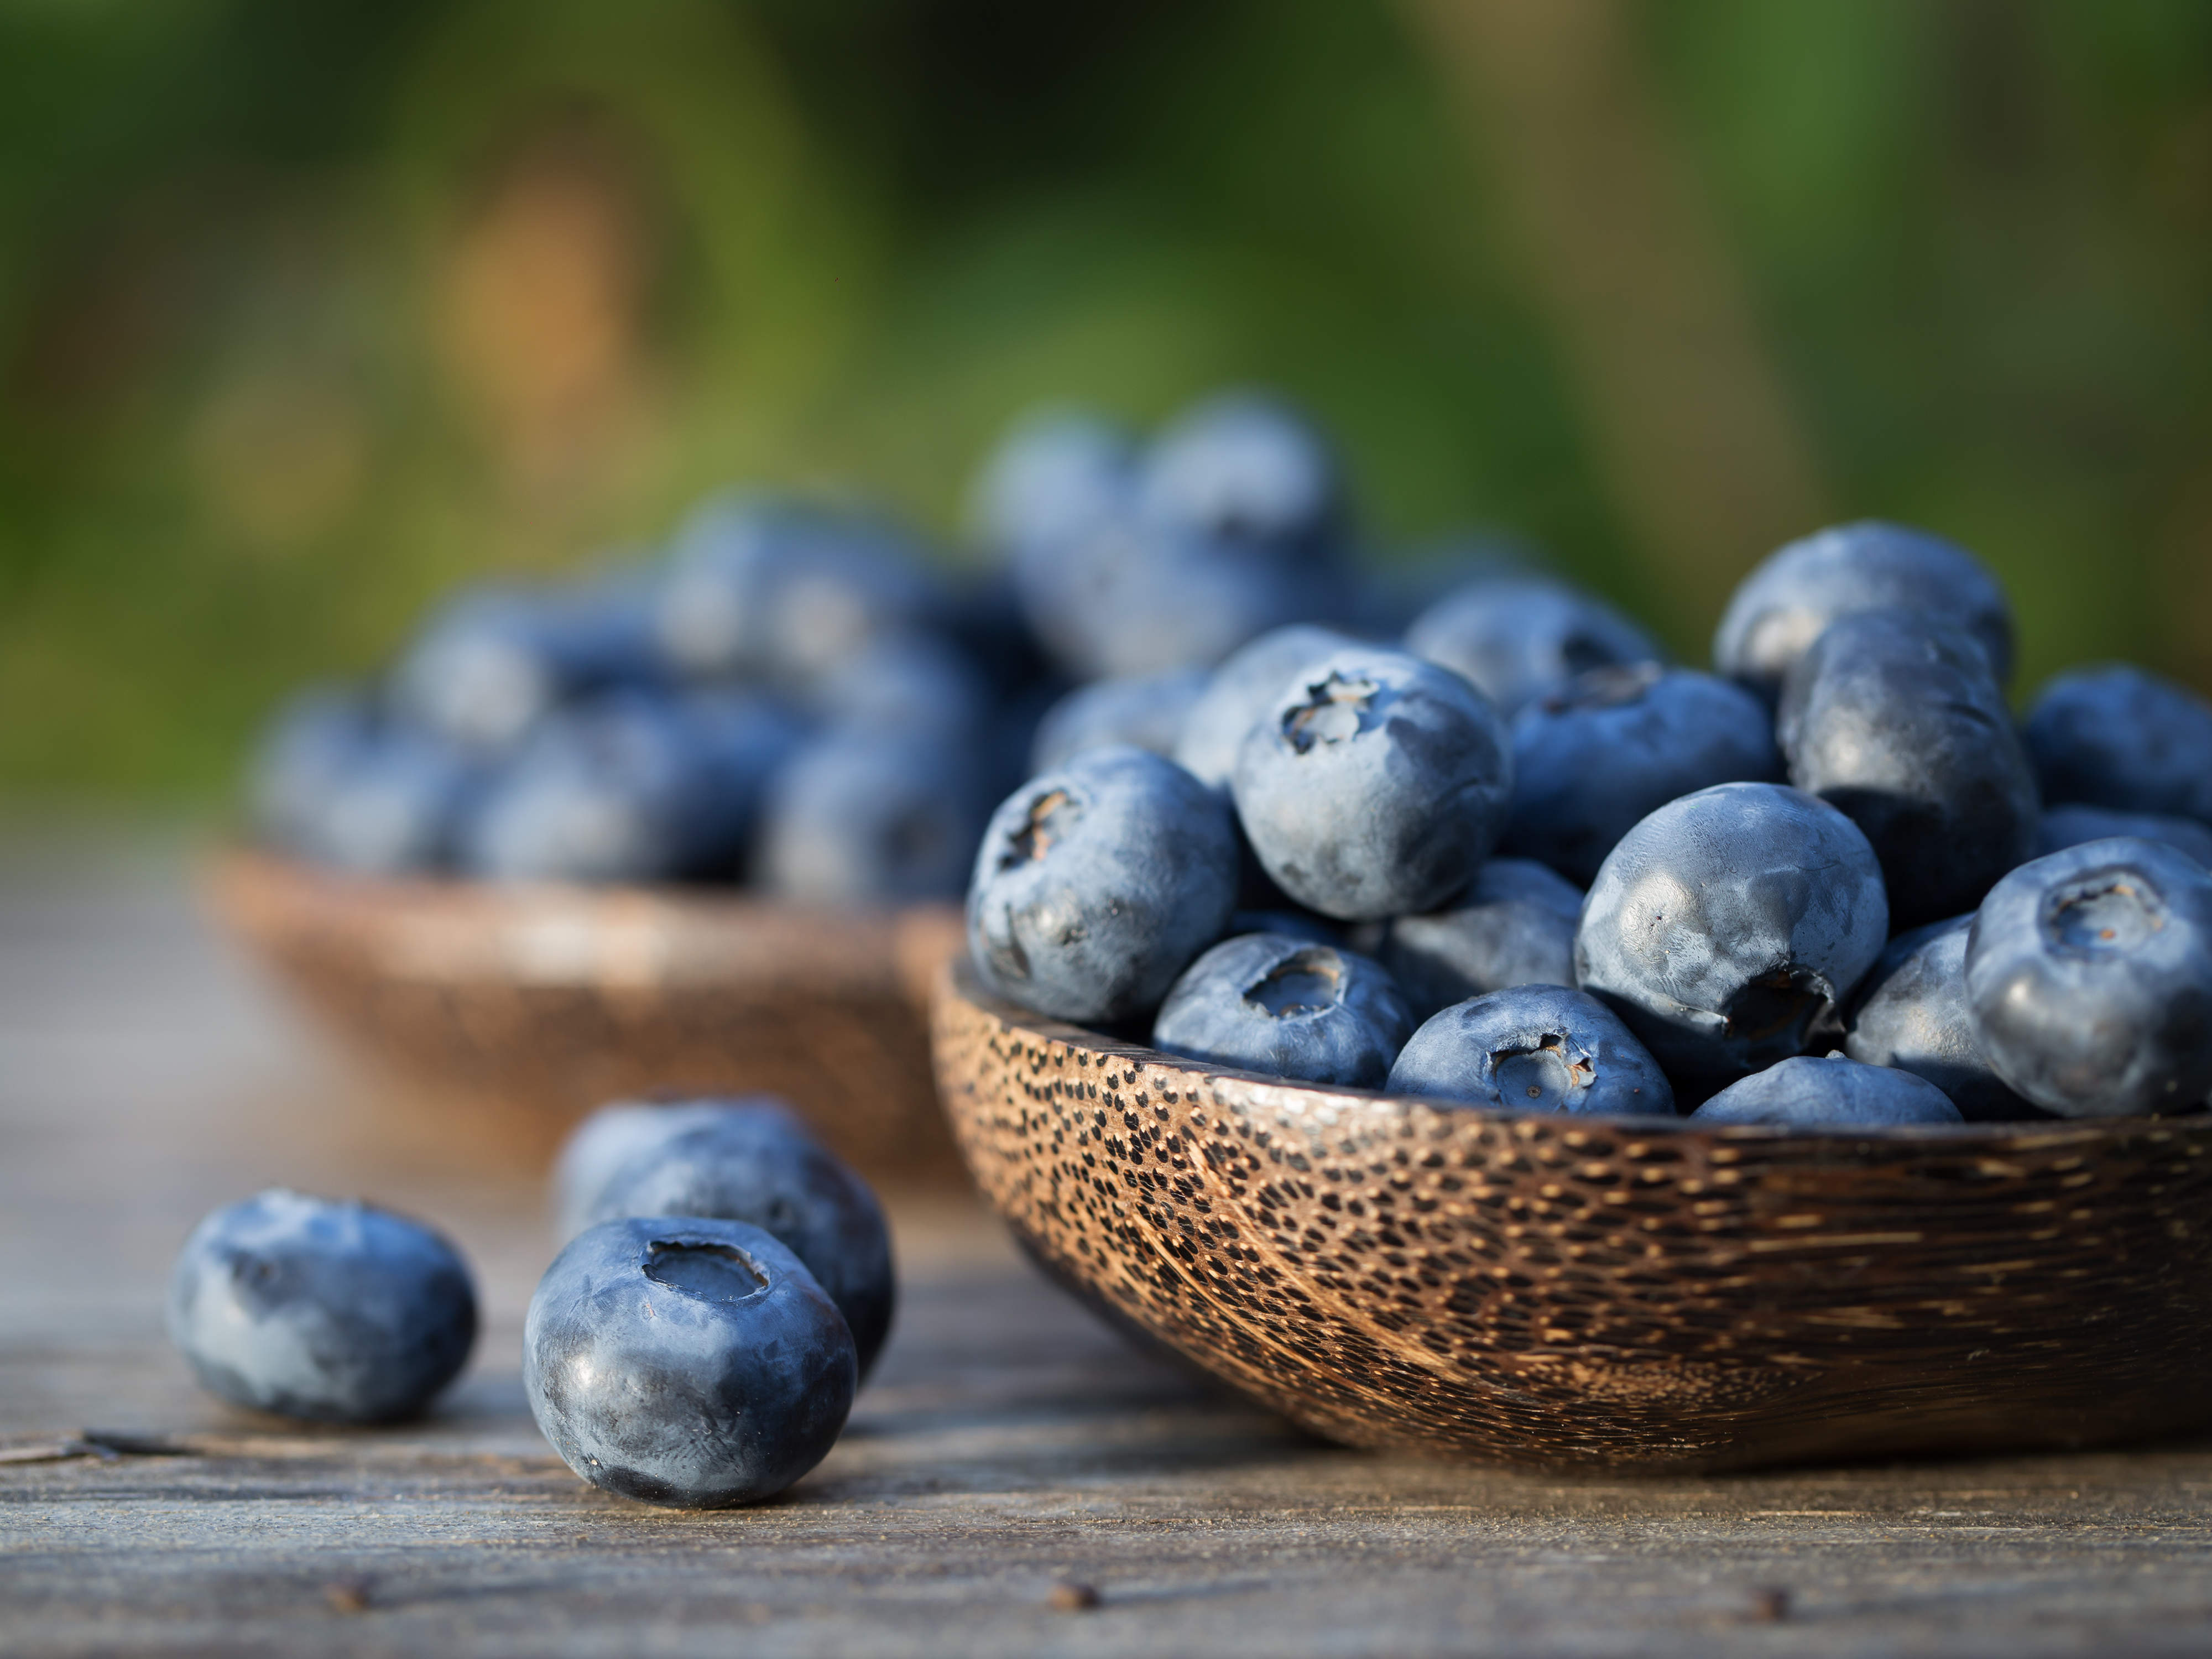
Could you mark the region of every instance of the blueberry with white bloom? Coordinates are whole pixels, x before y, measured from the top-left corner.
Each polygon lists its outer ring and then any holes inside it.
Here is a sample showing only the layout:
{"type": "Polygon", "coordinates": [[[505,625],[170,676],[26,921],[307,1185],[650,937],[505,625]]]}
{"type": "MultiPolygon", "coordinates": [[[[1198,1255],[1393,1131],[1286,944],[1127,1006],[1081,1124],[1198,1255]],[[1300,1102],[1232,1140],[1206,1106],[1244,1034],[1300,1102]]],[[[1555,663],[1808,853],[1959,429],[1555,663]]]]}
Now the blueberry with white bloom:
{"type": "Polygon", "coordinates": [[[1170,757],[1178,744],[1187,716],[1205,690],[1208,678],[1203,670],[1183,669],[1097,680],[1069,692],[1046,712],[1034,736],[1030,769],[1032,774],[1054,769],[1086,749],[1123,743],[1170,757]]]}
{"type": "Polygon", "coordinates": [[[1794,664],[1784,683],[1777,725],[1793,785],[1835,805],[1864,830],[1881,864],[1894,927],[1915,926],[1971,909],[1999,877],[2029,856],[2040,811],[2035,779],[2001,690],[1974,636],[1941,616],[1863,611],[1837,620],[1794,664]]]}
{"type": "Polygon", "coordinates": [[[2212,824],[2212,703],[2185,687],[2130,665],[2112,664],[2073,670],[2056,677],[2040,692],[2027,717],[2023,732],[2048,804],[2078,803],[2129,811],[2180,816],[2212,824]]]}
{"type": "Polygon", "coordinates": [[[1642,629],[1604,602],[1551,576],[1511,574],[1480,577],[1437,599],[1415,620],[1406,634],[1405,650],[1465,676],[1509,716],[1534,698],[1558,690],[1577,675],[1594,668],[1662,660],[1664,653],[1642,629]]]}
{"type": "Polygon", "coordinates": [[[1577,884],[1588,884],[1613,846],[1647,813],[1682,795],[1723,782],[1777,781],[1782,769],[1771,719],[1763,703],[1742,688],[1709,675],[1646,662],[1591,669],[1524,705],[1513,720],[1514,797],[1500,851],[1512,856],[1540,860],[1577,884]]]}
{"type": "Polygon", "coordinates": [[[971,958],[987,985],[1001,996],[1041,1013],[1072,1020],[1114,1022],[1151,1012],[1196,954],[1220,937],[1237,896],[1239,851],[1227,804],[1172,762],[1130,746],[1086,750],[1060,769],[1030,780],[998,807],[977,855],[967,902],[971,958]]]}
{"type": "Polygon", "coordinates": [[[1159,434],[1146,452],[1135,484],[1135,507],[1140,522],[1174,533],[1194,533],[1212,542],[1258,546],[1295,558],[1326,558],[1337,552],[1349,514],[1344,472],[1330,443],[1303,414],[1279,398],[1253,392],[1231,392],[1206,400],[1182,414],[1159,434]]]}
{"type": "Polygon", "coordinates": [[[854,1344],[838,1309],[794,1254],[759,1227],[696,1216],[608,1220],[573,1238],[547,1270],[531,1300],[524,1327],[523,1384],[536,1422],[554,1449],[580,1477],[605,1490],[654,1504],[690,1509],[723,1508],[762,1501],[789,1487],[824,1458],[847,1421],[858,1380],[854,1344]]]}
{"type": "Polygon", "coordinates": [[[1379,647],[1355,647],[1321,659],[1298,673],[1245,738],[1232,784],[1237,815],[1263,869],[1285,893],[1308,908],[1341,920],[1373,920],[1436,908],[1468,885],[1503,828],[1512,788],[1511,759],[1502,726],[1489,702],[1463,678],[1426,661],[1379,647]]]}
{"type": "Polygon", "coordinates": [[[1525,984],[1567,984],[1573,979],[1573,946],[1583,898],[1583,891],[1547,866],[1524,859],[1495,858],[1480,865],[1470,886],[1442,911],[1397,916],[1389,924],[1381,958],[1396,977],[1417,1017],[1424,1019],[1448,1006],[1498,990],[1525,984]]]}
{"type": "Polygon", "coordinates": [[[1689,1122],[1698,1127],[1756,1125],[1832,1129],[1958,1123],[1964,1121],[1958,1107],[1937,1086],[1910,1072],[1862,1064],[1837,1051],[1824,1057],[1795,1056],[1740,1080],[1711,1097],[1690,1115],[1689,1122]]]}
{"type": "Polygon", "coordinates": [[[2000,686],[2009,682],[2014,631],[2008,602],[1994,576],[1964,548],[1925,531],[1875,520],[1832,526],[1786,544],[1754,568],[1735,588],[1717,632],[1712,652],[1716,672],[1743,683],[1770,700],[1777,696],[1792,665],[1838,619],[1867,611],[1894,610],[1940,617],[1963,628],[1978,641],[2000,686]]]}
{"type": "Polygon", "coordinates": [[[344,694],[317,693],[286,708],[257,758],[252,787],[256,830],[272,847],[315,863],[359,874],[395,874],[439,870],[450,863],[483,785],[483,769],[473,752],[436,734],[379,716],[364,701],[344,694]]]}
{"type": "Polygon", "coordinates": [[[2087,842],[2124,836],[2158,842],[2172,847],[2212,870],[2212,824],[2193,818],[2166,814],[2129,811],[2071,803],[2046,809],[2039,823],[2034,854],[2039,857],[2087,842]]]}
{"type": "Polygon", "coordinates": [[[2004,1121],[2035,1119],[2047,1115],[2007,1085],[1982,1053],[1967,999],[1964,961],[1973,916],[1966,914],[1902,933],[1893,939],[1862,982],[1847,1018],[1846,1055],[1866,1065],[1893,1067],[1916,1074],[1942,1090],[1969,1121],[2004,1121]]]}
{"type": "Polygon", "coordinates": [[[1230,939],[1205,953],[1181,975],[1162,1006],[1152,1031],[1152,1046],[1188,1058],[1314,1083],[1373,1086],[1382,1085],[1413,1022],[1388,971],[1369,958],[1336,947],[1262,933],[1230,939]]]}
{"type": "Polygon", "coordinates": [[[923,731],[864,730],[848,727],[825,733],[800,750],[774,779],[764,803],[753,870],[760,885],[772,895],[801,902],[832,906],[893,904],[953,897],[962,890],[984,822],[987,800],[975,752],[959,738],[923,731]]]}
{"type": "Polygon", "coordinates": [[[477,1331],[477,1302],[467,1267],[450,1242],[419,1222],[356,1201],[332,1201],[272,1188],[210,1214],[194,1230],[176,1261],[170,1283],[167,1320],[171,1338],[207,1389],[239,1406],[310,1420],[362,1424],[390,1421],[418,1414],[460,1372],[477,1331]]]}
{"type": "Polygon", "coordinates": [[[1971,930],[1964,960],[1966,990],[1978,1043],[1996,1073],[2028,1101],[2065,1117],[2100,1117],[2191,1109],[2212,1091],[2212,872],[2170,846],[2136,838],[2085,842],[2026,864],[1999,882],[1984,902],[1971,930]]]}
{"type": "Polygon", "coordinates": [[[1492,1110],[1671,1116],[1676,1109],[1671,1085],[1657,1063],[1616,1015],[1590,995],[1563,986],[1530,984],[1498,991],[1454,1005],[1433,1015],[1407,1040],[1389,1076],[1389,1091],[1460,1101],[1492,1110]]]}
{"type": "Polygon", "coordinates": [[[1879,864],[1863,833],[1836,808],[1786,786],[1739,782],[1706,789],[1658,809],[1629,831],[1602,865],[1586,899],[1576,945],[1577,983],[1613,1006],[1678,1083],[1723,1084],[1802,1053],[1837,1025],[1838,1006],[1875,961],[1887,936],[1887,908],[1879,864]]]}
{"type": "Polygon", "coordinates": [[[1316,660],[1359,643],[1348,635],[1319,624],[1295,623],[1270,630],[1238,648],[1215,669],[1184,718],[1170,757],[1202,781],[1224,789],[1229,787],[1243,740],[1296,673],[1316,660]]]}

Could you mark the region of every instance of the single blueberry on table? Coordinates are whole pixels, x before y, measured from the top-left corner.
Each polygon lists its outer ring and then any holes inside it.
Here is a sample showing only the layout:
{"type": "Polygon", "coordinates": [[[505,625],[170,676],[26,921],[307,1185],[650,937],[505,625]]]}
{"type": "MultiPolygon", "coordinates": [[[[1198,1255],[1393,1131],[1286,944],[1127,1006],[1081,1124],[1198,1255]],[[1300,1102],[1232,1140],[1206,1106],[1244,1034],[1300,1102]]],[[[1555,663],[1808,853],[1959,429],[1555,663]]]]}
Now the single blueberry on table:
{"type": "Polygon", "coordinates": [[[1480,577],[1435,601],[1407,630],[1405,650],[1462,675],[1509,716],[1534,698],[1561,689],[1578,674],[1601,666],[1659,661],[1664,653],[1641,629],[1605,602],[1547,575],[1505,574],[1480,577]]]}
{"type": "Polygon", "coordinates": [[[1035,733],[1030,757],[1030,775],[1054,769],[1088,749],[1123,743],[1167,757],[1174,753],[1187,716],[1206,687],[1207,677],[1203,670],[1182,669],[1158,673],[1097,680],[1069,692],[1046,712],[1035,733]]]}
{"type": "Polygon", "coordinates": [[[404,720],[455,742],[491,752],[509,748],[561,703],[614,686],[660,684],[668,672],[653,628],[653,581],[642,572],[621,570],[562,586],[479,587],[465,591],[435,611],[392,668],[387,690],[393,709],[404,720]]]}
{"type": "Polygon", "coordinates": [[[2039,857],[2091,841],[2124,836],[2163,842],[2212,870],[2212,824],[2193,818],[2158,813],[2134,812],[2075,804],[2052,807],[2044,811],[2037,832],[2035,854],[2039,857]]]}
{"type": "Polygon", "coordinates": [[[1502,726],[1486,698],[1456,674],[1409,655],[1377,647],[1357,647],[1322,658],[1296,675],[1245,738],[1232,784],[1238,818],[1265,872],[1298,904],[1343,921],[1374,920],[1436,908],[1467,885],[1503,827],[1512,789],[1511,760],[1502,726]]]}
{"type": "Polygon", "coordinates": [[[204,1388],[233,1404],[295,1418],[340,1423],[383,1423],[417,1414],[461,1371],[477,1331],[477,1302],[466,1264],[446,1238],[421,1223],[357,1202],[331,1201],[273,1188],[210,1214],[191,1233],[173,1269],[167,1305],[168,1333],[204,1388]]]}
{"type": "Polygon", "coordinates": [[[635,1216],[678,1215],[742,1222],[762,1228],[797,1255],[840,1310],[853,1337],[860,1377],[867,1375],[889,1334],[896,1295],[890,1233],[880,1205],[865,1181],[814,1138],[781,1102],[760,1100],[696,1103],[662,1109],[684,1114],[670,1132],[635,1146],[610,1171],[582,1218],[586,1225],[635,1216]]]}
{"type": "Polygon", "coordinates": [[[2009,682],[2014,633],[2010,608],[1997,580],[1966,550],[1930,532],[1869,520],[1828,528],[1787,544],[1762,562],[1737,586],[1718,627],[1713,647],[1714,670],[1773,699],[1793,664],[1837,619],[1866,611],[1894,609],[1946,619],[1963,628],[1978,641],[1999,686],[2009,682]]]}
{"type": "Polygon", "coordinates": [[[1140,523],[1172,534],[1194,534],[1217,544],[1255,546],[1291,558],[1327,559],[1338,553],[1350,515],[1344,473],[1331,444],[1306,416],[1279,398],[1255,392],[1232,392],[1212,398],[1184,412],[1160,433],[1146,451],[1135,483],[1135,507],[1140,523]]]}
{"type": "Polygon", "coordinates": [[[2190,1110],[2212,1089],[2212,872],[2172,847],[2141,839],[2117,838],[2077,845],[2021,866],[1993,887],[1974,919],[1964,957],[1966,993],[1980,1048],[1999,1075],[2028,1101],[2065,1117],[2097,1117],[2190,1110]]]}
{"type": "Polygon", "coordinates": [[[1958,1106],[1933,1084],[1909,1072],[1863,1064],[1835,1051],[1822,1058],[1802,1056],[1782,1060],[1714,1094],[1689,1115],[1693,1126],[1768,1125],[1795,1127],[1844,1129],[1909,1125],[1956,1124],[1963,1120],[1958,1106]]]}
{"type": "Polygon", "coordinates": [[[925,625],[942,609],[943,598],[910,537],[887,520],[850,503],[741,491],[712,498],[692,514],[676,535],[656,600],[654,624],[663,653],[684,673],[697,679],[766,678],[787,690],[813,686],[842,667],[873,639],[925,625]]]}
{"type": "Polygon", "coordinates": [[[1395,986],[1380,964],[1348,951],[1270,933],[1253,933],[1227,939],[1200,956],[1176,982],[1159,1011],[1152,1045],[1170,1053],[1224,1066],[1315,1083],[1376,1086],[1382,1082],[1413,1023],[1395,986]]]}
{"type": "Polygon", "coordinates": [[[617,1218],[587,1229],[563,1248],[532,1294],[524,1328],[523,1382],[536,1422],[556,1451],[586,1481],[621,1495],[672,1508],[713,1509],[758,1502],[783,1491],[821,1462],[846,1423],[857,1384],[856,1351],[842,1316],[797,1256],[763,1230],[746,1224],[695,1217],[617,1218]]]}
{"type": "Polygon", "coordinates": [[[1999,877],[2030,856],[2040,811],[2035,779],[2001,690],[1972,635],[1942,617],[1868,610],[1835,621],[1790,668],[1776,724],[1793,785],[1839,809],[1864,831],[1881,863],[1893,927],[1912,927],[1971,909],[1999,877]]]}
{"type": "Polygon", "coordinates": [[[900,903],[957,896],[973,859],[988,800],[970,747],[939,733],[848,728],[826,732],[801,749],[772,781],[763,808],[753,873],[765,891],[794,902],[834,906],[900,903]]]}
{"type": "Polygon", "coordinates": [[[1879,956],[1889,930],[1881,869],[1863,833],[1836,808],[1786,786],[1739,782],[1711,787],[1661,807],[1630,830],[1602,865],[1586,899],[1575,948],[1577,983],[1613,1006],[1679,1084],[1721,1085],[1802,1053],[1820,1036],[1833,1034],[1838,1008],[1879,956]]]}
{"type": "Polygon", "coordinates": [[[979,975],[994,993],[1040,1013],[1075,1021],[1115,1022],[1151,1012],[1193,957],[1219,938],[1236,902],[1239,858],[1235,828],[1227,804],[1181,768],[1146,750],[1119,746],[1087,750],[1062,769],[1030,781],[1002,803],[991,820],[975,865],[966,910],[971,956],[979,975]]]}
{"type": "Polygon", "coordinates": [[[2180,816],[2212,824],[2212,702],[2171,681],[2130,665],[2112,664],[2069,671],[2048,682],[2028,712],[2022,732],[2048,804],[2078,803],[2122,811],[2180,816]]]}
{"type": "Polygon", "coordinates": [[[1238,648],[1216,668],[1183,719],[1170,757],[1210,787],[1228,788],[1246,735],[1267,713],[1285,684],[1310,663],[1359,643],[1346,633],[1316,624],[1295,623],[1270,630],[1238,648]]]}
{"type": "Polygon", "coordinates": [[[1517,985],[1565,985],[1573,979],[1573,945],[1583,899],[1583,891],[1547,866],[1524,859],[1495,858],[1482,863],[1467,890],[1442,911],[1397,916],[1389,924],[1381,958],[1397,980],[1417,1018],[1424,1019],[1452,1004],[1517,985]]]}
{"type": "Polygon", "coordinates": [[[1709,675],[1648,662],[1592,669],[1525,704],[1513,720],[1514,788],[1511,812],[1498,848],[1507,855],[1542,860],[1576,883],[1587,884],[1618,840],[1650,811],[1682,795],[1724,782],[1778,781],[1782,771],[1771,717],[1759,699],[1739,686],[1709,675]]]}
{"type": "Polygon", "coordinates": [[[474,874],[495,879],[591,882],[651,882],[735,874],[771,778],[787,763],[798,740],[798,727],[786,713],[768,700],[739,690],[698,692],[678,697],[625,689],[588,699],[550,715],[489,782],[463,833],[462,863],[474,874]]]}
{"type": "Polygon", "coordinates": [[[1847,1016],[1844,1053],[1860,1063],[1907,1071],[1941,1088],[1969,1121],[2008,1121],[2043,1118],[2048,1115],[2015,1093],[1997,1074],[1981,1051],[1967,999],[1964,961],[1973,916],[1966,914],[1902,933],[1894,938],[1863,981],[1847,1016]]]}
{"type": "Polygon", "coordinates": [[[1390,1092],[1462,1101],[1492,1110],[1672,1116],[1676,1109],[1672,1088],[1656,1060],[1616,1015],[1592,996],[1560,985],[1528,984],[1492,993],[1449,1006],[1426,1020],[1406,1043],[1388,1078],[1390,1092]]]}

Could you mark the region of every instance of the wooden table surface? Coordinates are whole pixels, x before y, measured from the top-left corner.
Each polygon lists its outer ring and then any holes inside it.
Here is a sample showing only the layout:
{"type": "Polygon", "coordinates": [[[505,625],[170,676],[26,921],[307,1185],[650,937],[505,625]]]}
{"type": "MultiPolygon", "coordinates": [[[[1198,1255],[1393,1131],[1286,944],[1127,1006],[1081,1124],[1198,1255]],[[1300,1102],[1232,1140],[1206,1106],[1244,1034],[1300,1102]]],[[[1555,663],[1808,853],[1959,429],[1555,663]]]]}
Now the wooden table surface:
{"type": "Polygon", "coordinates": [[[600,1494],[574,1480],[536,1435],[519,1386],[520,1320],[549,1249],[538,1182],[483,1145],[353,1080],[198,920],[177,849],[107,836],[15,834],[0,854],[0,1653],[787,1654],[2004,1654],[2204,1652],[2212,1644],[2212,1447],[1686,1480],[1563,1483],[1330,1449],[1132,1351],[1030,1273],[989,1222],[957,1198],[893,1197],[905,1297],[894,1341],[837,1449],[784,1500],[750,1512],[665,1514],[600,1494]],[[398,1430],[342,1433],[239,1415],[198,1394],[161,1333],[161,1300],[171,1255],[205,1209],[275,1182],[374,1197],[435,1219],[477,1265],[488,1319],[471,1370],[430,1421],[398,1430]],[[52,1457],[93,1429],[139,1450],[52,1457]]]}

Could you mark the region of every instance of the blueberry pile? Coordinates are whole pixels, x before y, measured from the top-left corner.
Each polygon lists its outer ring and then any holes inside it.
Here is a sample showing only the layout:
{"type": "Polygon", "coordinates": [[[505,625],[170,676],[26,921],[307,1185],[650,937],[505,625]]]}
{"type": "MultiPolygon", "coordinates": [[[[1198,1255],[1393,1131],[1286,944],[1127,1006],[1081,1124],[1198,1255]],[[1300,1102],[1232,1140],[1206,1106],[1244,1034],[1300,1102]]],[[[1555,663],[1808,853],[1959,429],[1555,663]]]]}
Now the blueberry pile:
{"type": "Polygon", "coordinates": [[[1211,1064],[1315,1083],[1374,1087],[1492,1110],[1618,1114],[1831,1127],[2189,1112],[2212,1094],[2212,703],[2136,667],[2101,665],[2058,675],[2017,721],[2007,698],[2014,625],[1998,582],[1966,550],[1927,532],[1865,521],[1785,545],[1742,580],[1717,628],[1711,673],[1672,665],[1634,622],[1548,574],[1477,566],[1406,618],[1343,588],[1341,483],[1311,435],[1232,402],[1201,412],[1139,458],[1099,427],[1071,417],[1032,428],[1002,455],[988,500],[1012,542],[1023,599],[1056,650],[1111,674],[1047,730],[1032,775],[992,816],[968,888],[970,956],[985,986],[1006,1000],[1211,1064]],[[1175,514],[1190,515],[1180,605],[1109,551],[1175,514]],[[1163,463],[1158,450],[1211,429],[1214,467],[1163,463]],[[1212,672],[1194,674],[1184,641],[1214,627],[1212,672]]]}
{"type": "MultiPolygon", "coordinates": [[[[719,1508],[762,1500],[788,1487],[826,1456],[890,1331],[896,1293],[889,1230],[873,1193],[778,1101],[764,1098],[611,1104],[591,1116],[571,1139],[555,1172],[555,1218],[565,1243],[532,1297],[524,1334],[523,1382],[540,1431],[579,1476],[608,1491],[670,1507],[719,1508]]],[[[477,1304],[468,1269],[454,1247],[429,1227],[370,1206],[273,1189],[210,1215],[188,1240],[172,1274],[170,1334],[204,1387],[233,1404],[300,1419],[368,1425],[419,1415],[464,1367],[477,1334],[477,1304]]]]}

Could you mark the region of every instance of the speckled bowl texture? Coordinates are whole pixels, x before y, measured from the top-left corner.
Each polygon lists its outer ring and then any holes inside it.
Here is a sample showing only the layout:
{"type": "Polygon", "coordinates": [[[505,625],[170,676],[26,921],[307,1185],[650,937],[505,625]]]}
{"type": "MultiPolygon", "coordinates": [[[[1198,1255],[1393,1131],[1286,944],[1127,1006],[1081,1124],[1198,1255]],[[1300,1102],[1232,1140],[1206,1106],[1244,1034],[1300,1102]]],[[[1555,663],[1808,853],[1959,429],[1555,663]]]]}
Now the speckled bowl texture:
{"type": "Polygon", "coordinates": [[[1694,1471],[1882,1455],[2085,1446],[2169,1434],[2212,1421],[2212,1118],[2136,1119],[1817,1133],[1762,1127],[1707,1130],[1637,1119],[1491,1114],[1354,1090],[1284,1084],[1117,1042],[994,1000],[960,961],[941,976],[933,1019],[938,1079],[957,1139],[987,1200],[1047,1268],[1245,1393],[1321,1435],[1356,1444],[1554,1469],[1694,1471]]]}
{"type": "Polygon", "coordinates": [[[215,913],[353,1048],[404,1085],[388,1093],[442,1115],[456,1139],[541,1163],[577,1118],[605,1101],[647,1094],[782,1094],[839,1154],[880,1182],[959,1179],[931,1085],[925,1006],[933,975],[964,940],[957,905],[852,914],[775,903],[734,892],[678,889],[593,888],[346,877],[249,850],[222,854],[208,873],[215,913]]]}

